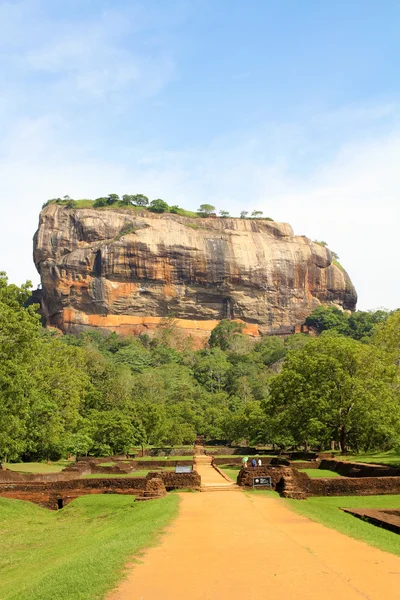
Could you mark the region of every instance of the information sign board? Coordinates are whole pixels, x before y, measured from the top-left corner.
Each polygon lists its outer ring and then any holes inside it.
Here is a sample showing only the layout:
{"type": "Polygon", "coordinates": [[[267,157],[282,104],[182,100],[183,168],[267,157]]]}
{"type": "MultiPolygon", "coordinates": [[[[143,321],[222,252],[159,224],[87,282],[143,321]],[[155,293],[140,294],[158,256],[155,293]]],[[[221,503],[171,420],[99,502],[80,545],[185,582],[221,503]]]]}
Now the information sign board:
{"type": "Polygon", "coordinates": [[[192,467],[190,466],[176,466],[175,469],[175,473],[191,473],[192,471],[192,467]]]}
{"type": "Polygon", "coordinates": [[[253,488],[255,487],[262,486],[267,487],[267,486],[271,488],[272,486],[272,481],[270,476],[265,476],[267,477],[254,477],[253,480],[253,488]]]}

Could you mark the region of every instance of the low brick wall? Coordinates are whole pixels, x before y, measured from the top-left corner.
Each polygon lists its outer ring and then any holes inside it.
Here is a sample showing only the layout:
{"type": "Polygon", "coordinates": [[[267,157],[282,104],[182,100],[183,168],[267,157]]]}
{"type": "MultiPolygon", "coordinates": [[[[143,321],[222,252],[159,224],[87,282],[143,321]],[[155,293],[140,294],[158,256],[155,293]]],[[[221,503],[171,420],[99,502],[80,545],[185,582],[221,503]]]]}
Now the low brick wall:
{"type": "Polygon", "coordinates": [[[197,471],[193,471],[190,473],[177,473],[165,471],[158,472],[149,472],[146,478],[157,477],[162,479],[167,490],[168,491],[176,489],[199,489],[201,485],[201,478],[197,471]]]}
{"type": "Polygon", "coordinates": [[[149,469],[157,467],[158,468],[168,467],[187,466],[193,466],[193,459],[182,460],[178,460],[170,459],[164,460],[149,460],[131,461],[135,469],[149,469]]]}
{"type": "MultiPolygon", "coordinates": [[[[258,463],[259,458],[260,458],[263,466],[290,466],[290,461],[285,458],[277,457],[255,457],[258,463]]],[[[223,465],[234,466],[242,466],[242,457],[222,458],[217,456],[213,458],[213,464],[217,466],[223,465]]],[[[248,465],[252,465],[251,464],[252,457],[250,456],[248,461],[248,465]]]]}
{"type": "MultiPolygon", "coordinates": [[[[68,467],[64,472],[68,472],[71,470],[81,470],[85,468],[85,465],[89,473],[104,474],[111,473],[115,474],[122,473],[130,473],[134,470],[141,470],[145,469],[169,467],[184,466],[193,466],[193,459],[184,459],[180,460],[168,459],[161,459],[159,460],[126,460],[123,462],[117,462],[112,466],[100,466],[99,461],[98,460],[80,461],[77,465],[77,469],[73,469],[73,467],[68,467]]],[[[102,459],[104,463],[109,461],[102,459]]]]}
{"type": "Polygon", "coordinates": [[[6,470],[0,470],[0,484],[10,482],[22,483],[25,482],[29,483],[42,482],[52,482],[73,480],[84,474],[88,474],[92,471],[86,467],[85,469],[78,472],[72,471],[62,471],[58,473],[48,473],[44,474],[28,473],[23,473],[6,470]]]}
{"type": "Polygon", "coordinates": [[[317,460],[311,460],[313,461],[292,462],[290,462],[290,466],[297,469],[314,469],[323,468],[320,466],[321,462],[317,460]]]}
{"type": "MultiPolygon", "coordinates": [[[[151,449],[144,449],[143,456],[187,456],[190,457],[194,455],[194,448],[153,448],[151,449]]],[[[135,455],[138,456],[142,456],[142,452],[141,451],[135,455]]]]}
{"type": "Polygon", "coordinates": [[[18,499],[34,502],[48,508],[54,509],[59,508],[58,501],[61,500],[63,506],[74,499],[83,495],[97,493],[105,493],[139,495],[143,494],[146,487],[147,478],[114,478],[112,479],[80,479],[51,482],[40,482],[0,483],[0,496],[9,498],[18,499]]]}
{"type": "Polygon", "coordinates": [[[338,478],[309,478],[307,474],[298,472],[293,468],[292,476],[297,488],[304,492],[310,496],[347,496],[358,495],[362,496],[375,495],[400,494],[400,477],[363,477],[352,478],[348,477],[338,478]]]}
{"type": "Polygon", "coordinates": [[[320,464],[320,468],[330,470],[347,477],[391,477],[400,476],[400,468],[382,465],[344,461],[330,460],[323,459],[320,464]]]}
{"type": "MultiPolygon", "coordinates": [[[[241,466],[242,464],[242,457],[236,457],[222,458],[218,456],[214,457],[212,463],[218,466],[222,465],[237,466],[241,466]]],[[[268,465],[269,465],[272,459],[273,458],[270,457],[266,458],[261,458],[263,465],[263,466],[268,465]]],[[[251,457],[248,462],[250,463],[251,461],[251,457]]]]}
{"type": "Polygon", "coordinates": [[[266,449],[262,449],[254,447],[228,447],[223,446],[219,447],[205,447],[206,454],[211,455],[217,457],[220,455],[239,455],[240,457],[244,456],[265,455],[275,455],[280,454],[276,451],[271,451],[266,449]]]}
{"type": "MultiPolygon", "coordinates": [[[[249,487],[253,487],[253,478],[258,477],[271,477],[272,483],[272,488],[275,489],[277,485],[287,471],[287,467],[279,466],[266,466],[264,467],[257,467],[241,468],[238,474],[237,480],[237,484],[241,486],[249,487]]],[[[257,486],[258,489],[263,489],[261,486],[257,486]]]]}

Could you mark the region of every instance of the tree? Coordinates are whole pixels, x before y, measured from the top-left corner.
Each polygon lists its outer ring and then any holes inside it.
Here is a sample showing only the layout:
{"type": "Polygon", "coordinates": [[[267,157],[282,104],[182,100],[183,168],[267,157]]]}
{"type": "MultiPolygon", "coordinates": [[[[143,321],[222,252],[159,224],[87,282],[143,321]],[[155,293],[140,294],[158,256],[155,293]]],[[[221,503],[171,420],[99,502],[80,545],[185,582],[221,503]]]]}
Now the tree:
{"type": "Polygon", "coordinates": [[[108,202],[108,198],[106,197],[100,197],[95,200],[93,205],[94,207],[94,208],[107,206],[108,202]]]}
{"type": "Polygon", "coordinates": [[[196,358],[196,363],[194,366],[194,374],[196,378],[208,391],[212,392],[216,391],[221,392],[224,388],[226,384],[228,371],[230,366],[224,353],[218,348],[214,348],[211,350],[203,350],[196,358]]]}
{"type": "Polygon", "coordinates": [[[399,431],[400,417],[399,405],[396,396],[396,387],[398,383],[398,374],[395,368],[380,351],[372,347],[334,333],[325,333],[309,342],[303,349],[289,353],[283,366],[281,373],[272,378],[270,386],[270,399],[266,406],[267,413],[273,417],[279,416],[283,427],[299,444],[310,440],[325,446],[331,439],[339,442],[342,452],[346,452],[349,440],[355,448],[365,442],[365,432],[370,432],[378,426],[386,439],[397,437],[399,431]]]}
{"type": "Polygon", "coordinates": [[[114,194],[109,194],[107,198],[107,204],[111,205],[117,203],[120,199],[118,194],[112,193],[114,194]]]}
{"type": "Polygon", "coordinates": [[[38,353],[40,325],[39,317],[35,312],[35,306],[30,306],[25,310],[24,305],[29,296],[30,281],[20,287],[8,283],[6,274],[1,271],[0,276],[0,416],[1,420],[0,435],[0,458],[7,462],[7,459],[15,458],[26,449],[27,418],[29,414],[31,381],[31,365],[38,353]]]}
{"type": "Polygon", "coordinates": [[[281,338],[277,336],[263,336],[260,341],[255,344],[254,349],[254,353],[259,361],[260,359],[264,365],[269,366],[283,358],[286,354],[285,342],[281,338]]]}
{"type": "Polygon", "coordinates": [[[397,310],[388,316],[386,322],[382,322],[377,328],[372,337],[372,341],[374,345],[388,353],[389,353],[395,363],[400,364],[400,310],[397,310]]]}
{"type": "Polygon", "coordinates": [[[93,419],[94,427],[92,437],[93,437],[94,447],[100,455],[109,449],[111,455],[120,454],[128,454],[132,446],[137,444],[141,444],[143,432],[142,428],[139,422],[131,419],[128,415],[122,414],[118,411],[112,409],[111,411],[97,412],[93,414],[93,419]]]}
{"type": "Polygon", "coordinates": [[[112,357],[115,362],[129,366],[132,372],[142,372],[146,368],[150,366],[152,360],[151,353],[139,343],[132,342],[130,345],[120,348],[112,357]]]}
{"type": "Polygon", "coordinates": [[[253,210],[251,214],[252,217],[254,218],[261,217],[263,215],[263,211],[253,210]]]}
{"type": "Polygon", "coordinates": [[[242,212],[241,210],[240,217],[241,219],[245,219],[248,215],[249,214],[248,211],[243,210],[242,212]]]}
{"type": "Polygon", "coordinates": [[[348,320],[349,334],[353,339],[362,340],[368,340],[380,326],[384,325],[390,314],[388,311],[382,310],[377,310],[375,311],[357,311],[350,316],[348,320]]]}
{"type": "Polygon", "coordinates": [[[66,440],[65,445],[67,452],[77,457],[82,455],[87,456],[89,450],[93,445],[93,439],[86,433],[81,431],[73,434],[70,434],[66,440]]]}
{"type": "Polygon", "coordinates": [[[198,213],[202,216],[207,217],[214,213],[216,209],[215,206],[214,206],[210,204],[203,204],[199,206],[198,213]]]}
{"type": "Polygon", "coordinates": [[[224,210],[220,210],[219,213],[222,218],[225,218],[229,217],[230,214],[229,211],[224,210]]]}
{"type": "Polygon", "coordinates": [[[348,321],[348,315],[341,310],[335,307],[321,305],[309,314],[305,321],[306,325],[314,328],[319,333],[326,330],[334,330],[342,334],[346,334],[349,332],[348,321]]]}
{"type": "Polygon", "coordinates": [[[125,194],[122,196],[121,203],[124,205],[130,205],[134,203],[133,198],[134,200],[134,196],[133,195],[125,194]]]}
{"type": "Polygon", "coordinates": [[[210,347],[218,347],[223,350],[227,350],[229,347],[233,337],[238,334],[241,334],[243,330],[244,324],[239,322],[223,319],[212,331],[209,339],[209,343],[210,347]]]}
{"type": "Polygon", "coordinates": [[[132,199],[132,203],[137,206],[143,207],[148,206],[149,202],[149,201],[148,197],[142,194],[136,194],[131,197],[132,199]]]}
{"type": "Polygon", "coordinates": [[[150,211],[152,212],[159,213],[163,213],[168,211],[169,210],[169,206],[166,202],[161,199],[155,199],[150,202],[150,211]]]}

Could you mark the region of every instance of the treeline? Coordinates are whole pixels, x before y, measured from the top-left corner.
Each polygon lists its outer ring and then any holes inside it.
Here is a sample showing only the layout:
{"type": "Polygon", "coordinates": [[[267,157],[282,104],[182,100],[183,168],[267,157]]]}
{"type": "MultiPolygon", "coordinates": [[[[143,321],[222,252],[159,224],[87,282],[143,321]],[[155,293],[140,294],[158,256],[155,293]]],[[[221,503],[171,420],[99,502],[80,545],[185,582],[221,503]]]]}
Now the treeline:
{"type": "Polygon", "coordinates": [[[43,329],[34,306],[26,307],[30,293],[28,284],[20,287],[9,285],[4,273],[0,279],[0,456],[2,460],[55,458],[68,453],[103,455],[127,452],[137,444],[165,445],[193,443],[197,435],[236,442],[274,444],[280,447],[304,445],[327,448],[332,440],[355,449],[390,448],[397,444],[400,436],[399,386],[400,334],[400,311],[387,316],[385,322],[379,319],[372,332],[358,340],[334,331],[324,331],[317,337],[294,335],[285,339],[266,336],[255,342],[241,332],[241,324],[224,320],[213,331],[207,348],[197,351],[171,320],[164,320],[151,339],[147,336],[121,338],[115,334],[104,336],[94,331],[78,336],[62,335],[43,329]]]}
{"type": "MultiPolygon", "coordinates": [[[[150,201],[148,197],[142,194],[124,194],[121,198],[117,193],[112,193],[107,196],[101,197],[94,200],[74,200],[67,195],[62,198],[56,198],[50,199],[43,204],[42,209],[51,204],[56,204],[64,206],[68,208],[83,208],[91,206],[95,208],[113,207],[118,208],[136,207],[145,209],[155,213],[162,213],[167,212],[184,216],[193,217],[203,217],[217,216],[216,207],[210,204],[201,204],[197,212],[185,210],[177,205],[170,205],[162,199],[155,199],[150,201]]],[[[240,218],[256,218],[258,219],[263,218],[266,220],[273,221],[270,217],[263,217],[263,212],[255,209],[251,212],[243,210],[240,214],[240,218]]],[[[230,217],[229,211],[223,210],[219,210],[219,217],[224,218],[230,217]]]]}

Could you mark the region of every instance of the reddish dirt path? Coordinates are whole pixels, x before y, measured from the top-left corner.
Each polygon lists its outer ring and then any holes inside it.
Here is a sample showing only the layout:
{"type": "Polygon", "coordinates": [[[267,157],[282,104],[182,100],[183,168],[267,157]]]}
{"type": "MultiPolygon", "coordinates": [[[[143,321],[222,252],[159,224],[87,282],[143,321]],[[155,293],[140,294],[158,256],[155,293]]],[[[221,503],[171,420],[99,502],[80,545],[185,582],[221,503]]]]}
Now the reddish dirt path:
{"type": "Polygon", "coordinates": [[[110,596],[109,600],[260,600],[275,598],[283,600],[399,600],[400,558],[371,547],[291,512],[284,505],[282,500],[239,492],[181,493],[181,509],[178,517],[158,547],[149,549],[139,565],[133,567],[124,583],[110,596]]]}

